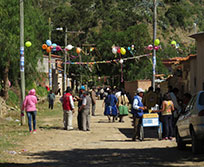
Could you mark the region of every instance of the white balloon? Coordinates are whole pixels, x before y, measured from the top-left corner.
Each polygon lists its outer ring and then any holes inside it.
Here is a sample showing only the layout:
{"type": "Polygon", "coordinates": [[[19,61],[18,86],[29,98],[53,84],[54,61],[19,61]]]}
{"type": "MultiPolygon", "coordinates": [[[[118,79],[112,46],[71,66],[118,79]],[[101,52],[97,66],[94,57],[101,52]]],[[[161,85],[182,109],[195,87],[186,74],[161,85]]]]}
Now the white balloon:
{"type": "Polygon", "coordinates": [[[117,50],[114,46],[112,49],[112,53],[115,54],[117,53],[117,50]]]}
{"type": "Polygon", "coordinates": [[[123,58],[122,60],[121,58],[119,62],[122,64],[123,64],[124,60],[123,62],[123,58]]]}
{"type": "Polygon", "coordinates": [[[75,47],[70,44],[67,46],[66,45],[66,49],[71,50],[75,47]]]}

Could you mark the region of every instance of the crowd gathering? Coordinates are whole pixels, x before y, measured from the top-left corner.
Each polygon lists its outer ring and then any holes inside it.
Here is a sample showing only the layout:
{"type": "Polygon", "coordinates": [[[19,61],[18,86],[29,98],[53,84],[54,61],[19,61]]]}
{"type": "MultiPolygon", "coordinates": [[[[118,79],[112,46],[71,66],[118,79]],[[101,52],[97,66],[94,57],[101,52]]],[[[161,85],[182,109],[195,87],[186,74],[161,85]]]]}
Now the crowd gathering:
{"type": "MultiPolygon", "coordinates": [[[[184,110],[190,99],[191,95],[187,93],[182,96],[182,98],[179,98],[179,89],[171,86],[168,87],[168,92],[162,95],[159,88],[153,89],[153,87],[149,87],[148,91],[146,93],[142,88],[138,88],[136,93],[134,97],[131,97],[130,94],[123,89],[111,88],[112,87],[98,88],[94,86],[90,90],[86,90],[85,86],[81,86],[79,90],[78,96],[72,96],[72,89],[68,86],[60,99],[62,104],[63,112],[63,122],[65,130],[73,130],[72,122],[73,114],[75,111],[75,102],[78,106],[77,119],[78,125],[78,129],[84,131],[90,131],[90,119],[91,115],[96,117],[96,100],[98,99],[103,100],[104,115],[108,117],[108,122],[113,122],[117,121],[123,123],[124,121],[124,117],[130,114],[132,114],[131,118],[133,119],[133,129],[132,141],[141,141],[141,137],[139,131],[142,121],[143,114],[148,113],[158,113],[159,119],[162,123],[163,129],[162,135],[164,140],[171,140],[174,136],[174,127],[180,113],[184,110]]],[[[30,133],[36,133],[36,115],[37,111],[36,106],[37,102],[37,98],[35,94],[35,89],[30,90],[23,103],[22,108],[22,114],[24,114],[24,109],[26,112],[28,120],[28,124],[30,133]]],[[[48,95],[49,109],[53,110],[55,98],[55,94],[54,94],[51,89],[48,95]]]]}

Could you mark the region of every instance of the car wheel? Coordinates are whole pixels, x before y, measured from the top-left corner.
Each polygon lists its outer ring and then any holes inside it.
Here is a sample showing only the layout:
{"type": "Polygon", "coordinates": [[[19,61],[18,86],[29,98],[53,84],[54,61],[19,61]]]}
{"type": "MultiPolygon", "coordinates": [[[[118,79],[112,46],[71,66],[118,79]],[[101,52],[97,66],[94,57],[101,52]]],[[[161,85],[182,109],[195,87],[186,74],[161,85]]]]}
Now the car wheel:
{"type": "Polygon", "coordinates": [[[178,129],[176,132],[176,136],[177,148],[180,150],[184,150],[186,146],[186,143],[182,141],[182,139],[179,134],[178,129]]]}
{"type": "Polygon", "coordinates": [[[140,140],[143,141],[144,139],[144,128],[141,124],[140,129],[140,140]]]}
{"type": "Polygon", "coordinates": [[[198,140],[194,131],[193,129],[191,134],[192,138],[192,152],[195,154],[201,153],[202,151],[202,144],[200,140],[198,140]]]}

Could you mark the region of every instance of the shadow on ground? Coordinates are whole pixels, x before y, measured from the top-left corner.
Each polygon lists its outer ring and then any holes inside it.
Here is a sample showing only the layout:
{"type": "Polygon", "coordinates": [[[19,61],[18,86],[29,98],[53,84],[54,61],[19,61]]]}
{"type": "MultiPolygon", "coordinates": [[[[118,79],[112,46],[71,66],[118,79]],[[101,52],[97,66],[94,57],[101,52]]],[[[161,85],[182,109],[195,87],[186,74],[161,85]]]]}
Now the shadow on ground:
{"type": "MultiPolygon", "coordinates": [[[[159,138],[158,137],[157,127],[150,127],[146,128],[148,127],[144,128],[144,138],[146,138],[145,140],[147,140],[147,138],[159,138]]],[[[123,134],[128,138],[132,138],[133,134],[133,128],[119,128],[119,131],[123,134]]]]}
{"type": "Polygon", "coordinates": [[[198,163],[204,161],[204,155],[198,155],[194,156],[189,150],[180,151],[175,148],[152,148],[150,149],[78,149],[63,151],[54,151],[34,153],[27,154],[26,156],[29,156],[29,159],[36,159],[37,162],[28,164],[6,163],[0,163],[0,167],[59,167],[117,167],[135,166],[150,167],[164,167],[173,165],[178,166],[190,162],[198,163]]]}

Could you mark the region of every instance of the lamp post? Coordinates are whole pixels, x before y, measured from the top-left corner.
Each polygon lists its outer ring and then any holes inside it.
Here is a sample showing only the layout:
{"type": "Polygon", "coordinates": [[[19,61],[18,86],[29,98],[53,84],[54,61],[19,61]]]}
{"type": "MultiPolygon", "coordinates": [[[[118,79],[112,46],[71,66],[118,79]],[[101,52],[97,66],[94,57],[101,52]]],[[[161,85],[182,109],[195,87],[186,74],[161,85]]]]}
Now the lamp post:
{"type": "MultiPolygon", "coordinates": [[[[24,0],[20,0],[20,69],[21,85],[21,103],[22,105],[24,98],[25,100],[25,82],[24,65],[24,0]]],[[[25,122],[25,116],[22,115],[21,118],[21,124],[22,126],[25,122]]]]}
{"type": "Polygon", "coordinates": [[[157,0],[152,0],[154,1],[153,5],[154,3],[154,12],[153,16],[154,14],[153,22],[154,20],[153,27],[153,74],[152,83],[153,89],[155,92],[155,81],[156,67],[156,57],[155,42],[156,38],[157,26],[157,0]]]}

